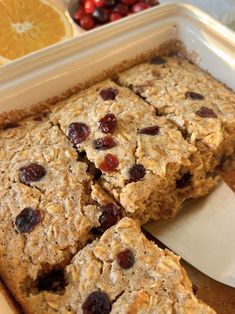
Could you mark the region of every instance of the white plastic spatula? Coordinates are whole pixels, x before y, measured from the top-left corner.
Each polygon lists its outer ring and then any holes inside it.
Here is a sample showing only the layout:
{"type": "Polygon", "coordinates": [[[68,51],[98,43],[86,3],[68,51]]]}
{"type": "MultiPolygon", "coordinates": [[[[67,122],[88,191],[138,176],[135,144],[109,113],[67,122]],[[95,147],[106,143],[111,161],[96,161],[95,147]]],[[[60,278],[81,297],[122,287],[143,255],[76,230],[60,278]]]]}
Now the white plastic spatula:
{"type": "Polygon", "coordinates": [[[196,268],[210,277],[229,286],[235,287],[235,194],[225,183],[221,183],[211,194],[204,198],[187,205],[174,219],[166,221],[152,222],[144,227],[149,232],[166,246],[196,268]]]}

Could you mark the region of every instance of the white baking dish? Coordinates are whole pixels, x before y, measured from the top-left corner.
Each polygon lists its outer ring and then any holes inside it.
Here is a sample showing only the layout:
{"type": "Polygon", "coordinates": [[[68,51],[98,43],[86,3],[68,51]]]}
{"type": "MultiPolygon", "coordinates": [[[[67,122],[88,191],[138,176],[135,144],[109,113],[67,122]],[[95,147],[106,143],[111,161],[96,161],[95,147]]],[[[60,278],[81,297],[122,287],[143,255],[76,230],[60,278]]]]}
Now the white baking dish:
{"type": "MultiPolygon", "coordinates": [[[[188,52],[192,54],[200,67],[208,71],[216,78],[235,90],[235,36],[232,32],[201,11],[191,6],[178,4],[176,5],[163,5],[94,30],[25,57],[6,65],[0,69],[0,113],[27,108],[32,105],[51,97],[56,96],[74,86],[101,74],[106,70],[158,47],[165,42],[171,39],[178,39],[182,41],[188,52]]],[[[12,313],[9,307],[9,311],[4,308],[4,314],[12,313]]],[[[1,297],[0,299],[0,310],[1,308],[1,297]]]]}

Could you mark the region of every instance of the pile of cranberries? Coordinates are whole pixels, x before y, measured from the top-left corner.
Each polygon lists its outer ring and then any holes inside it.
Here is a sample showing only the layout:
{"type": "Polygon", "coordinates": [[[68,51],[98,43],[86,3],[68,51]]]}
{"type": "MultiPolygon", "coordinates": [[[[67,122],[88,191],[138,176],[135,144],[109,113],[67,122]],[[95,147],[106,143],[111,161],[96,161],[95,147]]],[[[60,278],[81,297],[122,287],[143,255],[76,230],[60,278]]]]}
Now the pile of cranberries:
{"type": "Polygon", "coordinates": [[[89,30],[95,27],[100,25],[118,20],[123,17],[133,14],[157,5],[159,4],[159,0],[78,0],[77,8],[73,16],[74,21],[81,27],[86,30],[89,30]]]}

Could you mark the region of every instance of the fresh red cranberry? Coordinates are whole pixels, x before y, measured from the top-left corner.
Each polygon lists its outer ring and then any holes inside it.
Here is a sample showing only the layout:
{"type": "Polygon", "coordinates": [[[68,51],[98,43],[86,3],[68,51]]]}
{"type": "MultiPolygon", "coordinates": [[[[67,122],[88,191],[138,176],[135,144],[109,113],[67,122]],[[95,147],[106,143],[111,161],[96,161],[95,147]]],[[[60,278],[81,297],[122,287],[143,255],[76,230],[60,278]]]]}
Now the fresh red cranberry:
{"type": "Polygon", "coordinates": [[[133,13],[137,13],[146,9],[149,8],[149,4],[148,4],[144,2],[139,2],[135,4],[132,6],[132,11],[133,13]]]}
{"type": "Polygon", "coordinates": [[[95,25],[95,23],[92,17],[88,15],[83,15],[85,16],[82,16],[80,21],[80,25],[83,29],[88,30],[92,29],[95,25]]]}
{"type": "Polygon", "coordinates": [[[95,233],[102,234],[108,229],[114,225],[118,222],[121,216],[121,214],[119,210],[114,204],[110,203],[109,204],[101,206],[100,206],[99,210],[101,211],[101,215],[99,217],[99,227],[95,228],[95,233]]]}
{"type": "Polygon", "coordinates": [[[84,11],[89,14],[93,12],[95,8],[95,4],[93,0],[86,0],[84,6],[84,11]]]}
{"type": "Polygon", "coordinates": [[[120,14],[116,13],[112,13],[110,16],[110,21],[113,22],[118,20],[122,18],[122,16],[120,14]]]}
{"type": "Polygon", "coordinates": [[[215,112],[210,108],[204,107],[202,107],[195,113],[199,116],[203,118],[217,118],[217,116],[215,112]]]}
{"type": "Polygon", "coordinates": [[[135,259],[133,254],[131,250],[127,249],[123,251],[122,251],[118,254],[116,258],[118,263],[119,264],[121,268],[125,269],[129,269],[130,268],[134,265],[135,259]]]}
{"type": "Polygon", "coordinates": [[[145,176],[146,172],[145,167],[141,164],[137,164],[133,166],[132,166],[129,171],[129,178],[126,182],[127,184],[129,183],[136,182],[140,180],[145,176]]]}
{"type": "Polygon", "coordinates": [[[111,312],[112,306],[112,305],[107,294],[105,292],[99,291],[95,291],[90,294],[82,305],[82,308],[83,314],[107,314],[111,312]]]}
{"type": "Polygon", "coordinates": [[[110,136],[104,136],[106,137],[96,139],[96,141],[95,139],[93,143],[95,148],[95,149],[100,150],[105,150],[115,147],[117,144],[115,140],[110,136]]]}
{"type": "Polygon", "coordinates": [[[157,56],[153,58],[150,62],[152,64],[158,65],[162,65],[166,63],[166,59],[165,61],[162,57],[159,56],[157,56]]]}
{"type": "Polygon", "coordinates": [[[104,7],[105,5],[105,1],[103,0],[94,0],[95,6],[98,7],[104,7]]]}
{"type": "Polygon", "coordinates": [[[84,9],[82,5],[79,5],[77,8],[76,12],[75,12],[73,17],[75,21],[75,22],[79,22],[84,15],[85,14],[84,9]]]}
{"type": "Polygon", "coordinates": [[[53,270],[48,273],[43,275],[38,278],[37,283],[37,287],[39,291],[54,291],[52,292],[60,291],[65,288],[66,283],[65,276],[63,270],[57,269],[59,270],[53,270]]]}
{"type": "Polygon", "coordinates": [[[114,7],[113,12],[118,14],[122,16],[126,16],[128,13],[129,9],[127,5],[120,3],[119,3],[114,7]]]}
{"type": "Polygon", "coordinates": [[[77,122],[73,122],[75,123],[71,123],[68,128],[68,136],[71,142],[75,145],[76,145],[85,141],[90,134],[90,129],[86,124],[77,122]]]}
{"type": "Polygon", "coordinates": [[[14,122],[10,122],[8,123],[3,126],[3,130],[5,130],[17,128],[20,126],[18,123],[14,122]]]}
{"type": "Polygon", "coordinates": [[[180,179],[176,180],[176,187],[179,188],[183,188],[190,184],[190,183],[192,179],[192,174],[191,174],[188,172],[184,174],[180,179]]]}
{"type": "Polygon", "coordinates": [[[188,98],[192,100],[203,100],[204,98],[204,96],[198,93],[190,91],[189,91],[185,93],[185,97],[186,99],[188,98]]]}
{"type": "Polygon", "coordinates": [[[118,90],[110,87],[110,88],[105,89],[100,91],[100,95],[101,97],[104,101],[111,100],[115,100],[116,97],[118,93],[118,90]]]}
{"type": "Polygon", "coordinates": [[[139,0],[121,0],[121,2],[129,6],[133,5],[139,0]]]}
{"type": "Polygon", "coordinates": [[[108,7],[112,7],[116,4],[116,0],[104,0],[105,6],[108,7]]]}
{"type": "Polygon", "coordinates": [[[159,134],[159,127],[157,126],[149,126],[151,127],[147,127],[140,130],[139,131],[140,134],[152,135],[156,135],[159,134]]]}
{"type": "Polygon", "coordinates": [[[99,127],[102,132],[107,134],[108,133],[113,134],[117,126],[117,120],[115,115],[111,113],[110,113],[106,115],[99,121],[99,127]]]}
{"type": "Polygon", "coordinates": [[[35,210],[31,208],[24,208],[18,216],[16,217],[15,224],[20,233],[30,233],[41,220],[41,215],[39,210],[35,210]]]}
{"type": "Polygon", "coordinates": [[[92,15],[96,22],[103,24],[107,22],[109,18],[109,13],[107,9],[106,8],[98,7],[96,8],[95,8],[92,15]]]}
{"type": "Polygon", "coordinates": [[[111,154],[107,154],[104,159],[104,160],[99,166],[100,170],[101,170],[105,172],[111,172],[116,171],[119,165],[119,161],[117,157],[115,155],[111,154]]]}
{"type": "Polygon", "coordinates": [[[32,163],[28,165],[20,168],[19,170],[20,176],[20,180],[22,183],[26,183],[35,182],[41,180],[46,174],[46,172],[43,166],[40,165],[35,163],[32,163]]]}

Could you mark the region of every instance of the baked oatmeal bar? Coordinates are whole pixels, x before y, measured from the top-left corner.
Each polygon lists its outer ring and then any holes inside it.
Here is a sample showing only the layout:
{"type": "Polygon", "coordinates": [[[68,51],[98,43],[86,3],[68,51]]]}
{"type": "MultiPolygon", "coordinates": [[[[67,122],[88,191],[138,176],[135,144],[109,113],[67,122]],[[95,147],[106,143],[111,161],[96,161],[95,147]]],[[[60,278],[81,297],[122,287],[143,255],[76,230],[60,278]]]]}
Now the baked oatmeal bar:
{"type": "Polygon", "coordinates": [[[193,293],[191,284],[184,270],[179,263],[179,258],[168,250],[162,250],[152,242],[146,239],[135,222],[129,218],[123,218],[120,222],[105,232],[100,239],[93,242],[77,253],[64,271],[66,284],[62,291],[35,291],[25,296],[24,307],[27,314],[52,314],[56,313],[67,314],[115,314],[140,314],[155,313],[164,314],[168,313],[193,314],[215,313],[211,308],[198,300],[193,293]]]}
{"type": "Polygon", "coordinates": [[[83,247],[88,240],[92,240],[91,228],[96,228],[103,231],[118,220],[120,214],[119,210],[101,188],[92,184],[91,176],[87,172],[87,167],[86,163],[78,161],[78,154],[57,126],[52,126],[47,117],[34,117],[22,121],[17,124],[6,125],[0,132],[0,176],[1,182],[0,197],[0,275],[18,301],[21,302],[22,296],[34,285],[46,287],[55,276],[61,277],[61,270],[78,250],[83,247]],[[111,212],[112,221],[109,225],[104,219],[111,212]],[[100,216],[105,222],[100,221],[100,216]]]}
{"type": "Polygon", "coordinates": [[[76,147],[80,153],[86,153],[86,158],[103,172],[98,182],[117,199],[126,211],[126,215],[132,217],[142,223],[154,219],[173,217],[184,200],[193,197],[200,196],[208,192],[214,184],[214,178],[206,175],[201,157],[196,154],[197,149],[185,140],[174,124],[165,118],[156,116],[155,109],[141,99],[128,89],[119,86],[108,80],[83,91],[55,107],[50,117],[53,124],[58,125],[76,147]]]}
{"type": "Polygon", "coordinates": [[[203,166],[208,173],[213,172],[214,168],[227,156],[231,155],[234,149],[235,135],[235,94],[213,78],[193,64],[186,60],[178,57],[157,57],[150,62],[138,65],[127,71],[119,75],[119,79],[120,84],[128,87],[143,98],[147,102],[156,109],[158,115],[165,116],[176,124],[184,136],[190,143],[196,146],[203,161],[203,166]]]}

